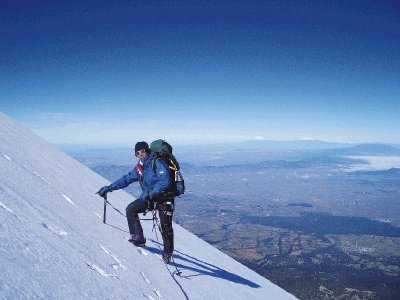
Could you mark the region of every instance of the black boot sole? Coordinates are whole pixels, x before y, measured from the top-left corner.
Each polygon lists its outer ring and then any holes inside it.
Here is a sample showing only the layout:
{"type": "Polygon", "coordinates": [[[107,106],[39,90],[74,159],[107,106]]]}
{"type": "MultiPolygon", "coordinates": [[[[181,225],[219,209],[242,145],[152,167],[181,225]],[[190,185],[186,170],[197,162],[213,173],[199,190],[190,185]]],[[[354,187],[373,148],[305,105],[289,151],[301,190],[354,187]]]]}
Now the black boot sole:
{"type": "Polygon", "coordinates": [[[144,242],[138,242],[134,241],[131,239],[127,240],[135,246],[138,247],[143,247],[141,248],[145,247],[146,241],[144,242]]]}

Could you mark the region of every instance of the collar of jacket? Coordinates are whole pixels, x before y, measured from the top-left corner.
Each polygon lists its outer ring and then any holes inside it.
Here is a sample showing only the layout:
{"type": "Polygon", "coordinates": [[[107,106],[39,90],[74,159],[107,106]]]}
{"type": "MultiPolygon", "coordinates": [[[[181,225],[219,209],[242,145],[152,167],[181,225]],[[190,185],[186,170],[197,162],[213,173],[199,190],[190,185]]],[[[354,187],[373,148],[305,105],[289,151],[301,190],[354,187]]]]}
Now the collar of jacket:
{"type": "Polygon", "coordinates": [[[155,153],[151,153],[146,157],[144,158],[139,161],[138,165],[142,165],[143,167],[143,169],[147,167],[153,159],[155,157],[155,153]]]}

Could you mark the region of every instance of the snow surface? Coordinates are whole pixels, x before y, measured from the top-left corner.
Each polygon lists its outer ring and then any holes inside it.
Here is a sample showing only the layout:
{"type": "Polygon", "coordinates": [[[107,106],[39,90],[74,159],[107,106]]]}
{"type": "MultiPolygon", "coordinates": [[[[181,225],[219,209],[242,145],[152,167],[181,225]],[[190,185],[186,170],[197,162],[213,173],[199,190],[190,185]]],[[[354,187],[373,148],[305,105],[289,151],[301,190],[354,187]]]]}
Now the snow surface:
{"type": "MultiPolygon", "coordinates": [[[[148,242],[146,249],[136,248],[127,241],[128,236],[126,220],[108,206],[106,224],[102,224],[103,199],[94,194],[100,187],[109,183],[103,178],[13,121],[0,112],[0,299],[190,299],[296,299],[293,296],[184,229],[174,223],[176,249],[174,257],[177,267],[183,272],[180,278],[172,265],[165,266],[160,257],[160,247],[151,221],[142,221],[148,242]]],[[[117,191],[109,194],[109,201],[122,210],[134,199],[124,191],[117,191]]]]}

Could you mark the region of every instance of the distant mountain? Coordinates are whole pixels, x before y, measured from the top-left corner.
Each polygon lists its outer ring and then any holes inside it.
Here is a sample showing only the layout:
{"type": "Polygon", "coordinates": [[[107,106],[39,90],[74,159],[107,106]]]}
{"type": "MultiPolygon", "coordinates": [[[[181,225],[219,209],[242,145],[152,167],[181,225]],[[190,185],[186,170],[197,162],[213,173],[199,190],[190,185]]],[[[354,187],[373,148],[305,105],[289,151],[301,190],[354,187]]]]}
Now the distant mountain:
{"type": "Polygon", "coordinates": [[[400,168],[392,168],[385,170],[367,171],[358,171],[354,172],[357,174],[364,175],[368,175],[387,176],[393,176],[400,177],[400,168]]]}
{"type": "Polygon", "coordinates": [[[355,144],[344,143],[328,142],[317,140],[301,140],[283,141],[261,140],[249,140],[251,141],[239,142],[234,144],[234,149],[250,149],[279,150],[309,150],[330,149],[351,147],[355,145],[355,144]]]}
{"type": "Polygon", "coordinates": [[[234,164],[219,166],[199,166],[188,163],[181,163],[181,169],[184,174],[200,174],[213,173],[236,172],[251,172],[277,168],[284,169],[296,169],[319,166],[346,165],[350,165],[358,163],[366,163],[362,160],[340,157],[334,157],[317,155],[315,156],[297,160],[278,160],[266,161],[250,164],[234,164]]]}
{"type": "Polygon", "coordinates": [[[362,144],[347,148],[334,149],[327,152],[332,155],[351,156],[396,156],[400,155],[400,148],[395,147],[384,144],[376,143],[371,144],[362,144]]]}

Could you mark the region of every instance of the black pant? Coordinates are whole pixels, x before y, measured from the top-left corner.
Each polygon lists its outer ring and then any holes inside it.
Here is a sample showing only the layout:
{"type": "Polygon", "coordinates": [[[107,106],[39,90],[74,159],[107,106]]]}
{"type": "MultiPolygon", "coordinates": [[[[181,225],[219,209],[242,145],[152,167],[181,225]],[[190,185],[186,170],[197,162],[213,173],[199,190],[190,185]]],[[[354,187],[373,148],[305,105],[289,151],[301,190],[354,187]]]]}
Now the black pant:
{"type": "MultiPolygon", "coordinates": [[[[143,235],[143,229],[140,222],[138,214],[145,212],[148,207],[144,202],[138,199],[128,205],[126,209],[126,212],[129,229],[130,234],[137,235],[143,235]]],[[[162,211],[158,210],[161,226],[162,232],[162,236],[164,247],[164,252],[172,254],[174,248],[174,244],[172,222],[173,212],[162,211]]]]}

